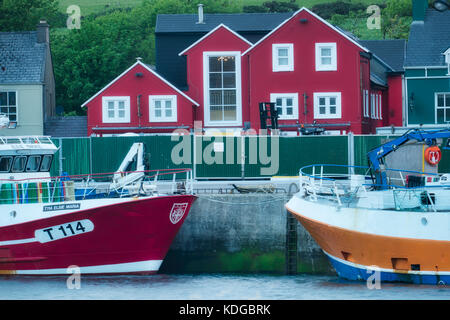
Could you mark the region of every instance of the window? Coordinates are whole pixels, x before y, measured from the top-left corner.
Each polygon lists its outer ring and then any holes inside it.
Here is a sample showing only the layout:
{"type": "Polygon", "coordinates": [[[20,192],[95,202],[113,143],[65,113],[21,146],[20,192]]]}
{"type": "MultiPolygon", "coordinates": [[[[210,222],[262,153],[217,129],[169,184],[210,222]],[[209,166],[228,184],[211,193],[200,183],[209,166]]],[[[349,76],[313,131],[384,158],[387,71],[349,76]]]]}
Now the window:
{"type": "Polygon", "coordinates": [[[370,117],[373,119],[376,119],[381,120],[382,118],[382,97],[381,93],[371,93],[371,106],[370,104],[371,113],[370,117]]]}
{"type": "Polygon", "coordinates": [[[19,157],[15,157],[14,160],[12,168],[12,172],[22,172],[24,171],[27,158],[28,157],[22,156],[17,156],[19,157]]]}
{"type": "Polygon", "coordinates": [[[204,76],[205,122],[206,125],[216,125],[220,126],[231,125],[240,125],[242,121],[241,108],[241,91],[240,52],[204,52],[204,76]]]}
{"type": "Polygon", "coordinates": [[[128,95],[123,97],[102,97],[103,109],[103,114],[102,119],[104,123],[130,123],[130,98],[128,95]]]}
{"type": "Polygon", "coordinates": [[[378,99],[378,103],[377,105],[378,113],[378,119],[382,120],[382,95],[380,94],[377,95],[378,99]]]}
{"type": "Polygon", "coordinates": [[[51,155],[44,155],[42,161],[40,168],[41,173],[42,172],[46,172],[50,170],[53,156],[51,155]]]}
{"type": "Polygon", "coordinates": [[[448,68],[448,75],[450,75],[450,48],[449,48],[443,53],[445,58],[445,63],[447,64],[448,68]]]}
{"type": "Polygon", "coordinates": [[[272,44],[272,54],[273,72],[286,71],[294,71],[293,45],[294,44],[272,44]]]}
{"type": "Polygon", "coordinates": [[[363,90],[363,111],[364,117],[369,117],[369,111],[370,107],[369,102],[369,94],[368,90],[363,90]]]}
{"type": "Polygon", "coordinates": [[[10,121],[17,121],[17,93],[14,91],[0,91],[0,113],[3,114],[7,115],[10,121]]]}
{"type": "Polygon", "coordinates": [[[337,71],[337,62],[336,43],[316,43],[315,45],[316,67],[316,71],[337,71]]]}
{"type": "Polygon", "coordinates": [[[446,93],[436,93],[435,95],[436,117],[436,123],[446,123],[450,122],[450,92],[446,93]]]}
{"type": "Polygon", "coordinates": [[[12,161],[13,158],[10,156],[2,157],[0,157],[0,172],[9,172],[11,167],[12,161]]]}
{"type": "Polygon", "coordinates": [[[331,93],[314,93],[314,117],[317,119],[330,119],[341,118],[342,109],[341,104],[341,92],[333,92],[331,93]]]}
{"type": "Polygon", "coordinates": [[[298,93],[294,93],[282,94],[275,93],[270,95],[270,101],[275,103],[275,106],[278,112],[279,119],[298,119],[298,93]]]}
{"type": "Polygon", "coordinates": [[[177,122],[177,95],[149,95],[149,122],[177,122]]]}
{"type": "Polygon", "coordinates": [[[40,166],[41,156],[30,156],[28,159],[26,167],[26,171],[29,172],[34,172],[38,171],[40,166]]]}

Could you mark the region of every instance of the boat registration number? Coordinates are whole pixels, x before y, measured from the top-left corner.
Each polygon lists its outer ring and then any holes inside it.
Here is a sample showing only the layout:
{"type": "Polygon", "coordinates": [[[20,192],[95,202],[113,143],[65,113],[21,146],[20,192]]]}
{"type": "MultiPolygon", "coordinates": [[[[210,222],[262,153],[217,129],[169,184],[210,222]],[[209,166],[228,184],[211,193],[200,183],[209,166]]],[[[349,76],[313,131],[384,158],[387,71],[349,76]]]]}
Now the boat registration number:
{"type": "Polygon", "coordinates": [[[58,240],[77,235],[93,231],[94,229],[94,224],[88,218],[83,220],[75,221],[63,224],[35,230],[35,236],[36,240],[42,243],[58,240]]]}

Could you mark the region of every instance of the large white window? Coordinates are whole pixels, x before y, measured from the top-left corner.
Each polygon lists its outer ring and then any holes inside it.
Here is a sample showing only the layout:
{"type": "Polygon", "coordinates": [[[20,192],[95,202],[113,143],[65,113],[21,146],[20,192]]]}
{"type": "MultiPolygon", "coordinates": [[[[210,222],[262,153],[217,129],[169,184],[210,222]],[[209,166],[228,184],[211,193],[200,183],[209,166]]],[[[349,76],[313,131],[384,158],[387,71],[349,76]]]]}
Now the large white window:
{"type": "Polygon", "coordinates": [[[8,116],[10,121],[17,121],[17,95],[16,91],[4,91],[0,90],[0,113],[8,116]]]}
{"type": "Polygon", "coordinates": [[[270,95],[270,101],[275,103],[275,107],[278,111],[279,119],[298,119],[298,93],[274,93],[270,95]]]}
{"type": "Polygon", "coordinates": [[[287,71],[294,71],[294,61],[293,48],[293,44],[272,44],[272,65],[274,72],[287,71]]]}
{"type": "Polygon", "coordinates": [[[102,117],[103,123],[130,123],[130,96],[118,96],[114,97],[110,96],[111,97],[103,97],[102,100],[103,107],[102,110],[102,117]]]}
{"type": "Polygon", "coordinates": [[[336,43],[315,43],[315,49],[316,71],[337,71],[337,60],[336,43]]]}
{"type": "Polygon", "coordinates": [[[149,122],[177,122],[177,95],[149,95],[149,122]]]}
{"type": "Polygon", "coordinates": [[[449,123],[450,121],[450,92],[446,92],[448,93],[436,93],[435,95],[436,117],[436,124],[441,123],[449,123]]]}
{"type": "Polygon", "coordinates": [[[341,100],[341,92],[321,92],[319,93],[314,93],[314,118],[319,119],[332,119],[341,118],[342,111],[341,100]]]}
{"type": "Polygon", "coordinates": [[[204,60],[204,77],[205,125],[214,126],[234,126],[242,124],[241,89],[241,75],[240,52],[204,52],[203,56],[204,60]]]}

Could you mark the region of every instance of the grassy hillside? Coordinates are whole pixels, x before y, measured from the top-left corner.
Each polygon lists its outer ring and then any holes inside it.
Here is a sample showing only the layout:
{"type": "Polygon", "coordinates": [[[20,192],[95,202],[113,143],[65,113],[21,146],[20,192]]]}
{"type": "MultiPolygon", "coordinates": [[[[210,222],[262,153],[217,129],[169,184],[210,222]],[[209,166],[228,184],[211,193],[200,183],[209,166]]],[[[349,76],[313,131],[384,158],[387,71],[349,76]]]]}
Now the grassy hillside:
{"type": "Polygon", "coordinates": [[[142,0],[75,0],[77,1],[71,0],[59,0],[59,5],[62,12],[66,13],[67,8],[71,5],[75,4],[79,6],[81,10],[81,14],[84,16],[94,13],[100,12],[106,9],[134,7],[142,2],[142,0]]]}
{"type": "MultiPolygon", "coordinates": [[[[60,0],[60,8],[63,13],[65,13],[68,7],[73,4],[76,4],[80,7],[82,15],[88,15],[92,13],[97,13],[102,11],[106,9],[134,7],[142,2],[142,0],[77,0],[76,3],[72,0],[60,0]]],[[[295,0],[296,4],[300,7],[305,7],[310,8],[317,4],[324,3],[329,3],[334,1],[332,0],[295,0]]],[[[237,3],[242,7],[249,5],[260,5],[269,0],[230,0],[230,2],[237,3]]],[[[385,0],[350,0],[347,2],[359,3],[363,3],[368,6],[372,4],[381,3],[385,3],[385,0]]],[[[207,8],[205,8],[205,12],[207,13],[207,8]]]]}

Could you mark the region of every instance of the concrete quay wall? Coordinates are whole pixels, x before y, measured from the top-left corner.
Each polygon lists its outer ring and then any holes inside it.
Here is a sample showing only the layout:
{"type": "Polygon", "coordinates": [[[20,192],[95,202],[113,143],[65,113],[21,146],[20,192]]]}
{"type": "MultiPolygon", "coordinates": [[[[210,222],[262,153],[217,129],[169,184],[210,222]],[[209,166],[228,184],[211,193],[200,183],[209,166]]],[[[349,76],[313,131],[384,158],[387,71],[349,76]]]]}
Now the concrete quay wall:
{"type": "Polygon", "coordinates": [[[161,273],[272,273],[279,274],[308,272],[309,273],[330,273],[334,272],[326,257],[307,231],[297,221],[289,223],[290,214],[286,210],[284,206],[290,198],[286,193],[267,193],[263,194],[245,194],[199,195],[183,225],[173,242],[160,270],[161,273]],[[291,243],[293,238],[296,243],[291,243]]]}

